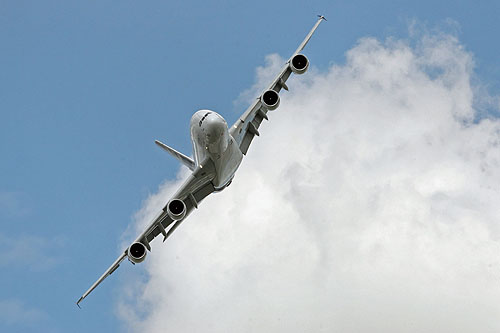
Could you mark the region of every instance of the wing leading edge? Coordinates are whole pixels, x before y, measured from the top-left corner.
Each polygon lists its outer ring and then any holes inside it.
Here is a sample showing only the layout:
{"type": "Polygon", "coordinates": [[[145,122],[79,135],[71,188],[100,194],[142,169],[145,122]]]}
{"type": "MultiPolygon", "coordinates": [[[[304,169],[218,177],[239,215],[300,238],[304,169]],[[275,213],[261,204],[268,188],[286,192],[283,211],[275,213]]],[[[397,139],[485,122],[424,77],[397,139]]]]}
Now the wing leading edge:
{"type": "MultiPolygon", "coordinates": [[[[148,251],[151,251],[151,241],[157,236],[162,234],[164,242],[173,232],[187,217],[198,205],[205,197],[215,191],[212,181],[215,175],[215,168],[213,162],[207,159],[198,166],[173,196],[173,198],[182,200],[186,207],[186,212],[185,216],[182,220],[176,221],[172,220],[167,212],[167,204],[163,209],[144,231],[141,235],[139,235],[133,243],[138,242],[144,244],[148,251]]],[[[99,284],[116,270],[127,256],[128,247],[104,273],[80,298],[77,302],[78,306],[99,284]]]]}
{"type": "MultiPolygon", "coordinates": [[[[259,96],[254,102],[242,115],[230,129],[230,133],[239,145],[241,151],[245,156],[254,137],[259,135],[258,129],[264,119],[268,120],[268,110],[263,105],[259,96]]],[[[292,72],[290,63],[294,56],[298,55],[303,50],[321,22],[326,19],[323,15],[318,15],[319,18],[311,30],[283,67],[278,76],[274,79],[269,87],[264,91],[273,90],[279,93],[283,89],[288,90],[286,82],[292,72]]]]}

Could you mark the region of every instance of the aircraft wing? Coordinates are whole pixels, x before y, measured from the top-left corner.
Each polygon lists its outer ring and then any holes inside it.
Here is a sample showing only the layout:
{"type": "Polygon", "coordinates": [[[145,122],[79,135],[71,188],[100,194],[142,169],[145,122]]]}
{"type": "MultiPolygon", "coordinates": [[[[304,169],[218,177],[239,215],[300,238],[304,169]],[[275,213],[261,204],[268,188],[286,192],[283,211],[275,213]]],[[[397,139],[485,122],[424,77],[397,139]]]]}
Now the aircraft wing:
{"type": "MultiPolygon", "coordinates": [[[[230,133],[238,144],[242,152],[245,156],[254,137],[259,135],[258,129],[264,119],[268,120],[268,109],[263,104],[259,96],[254,102],[242,115],[230,129],[230,133]]],[[[321,22],[321,21],[326,20],[323,16],[318,15],[319,19],[306,37],[283,67],[278,76],[274,79],[269,87],[264,91],[273,90],[279,93],[282,88],[288,90],[286,82],[292,72],[291,61],[295,55],[299,54],[304,48],[321,22]]]]}
{"type": "MultiPolygon", "coordinates": [[[[192,210],[198,207],[198,203],[211,193],[215,191],[211,181],[215,176],[215,168],[212,161],[208,159],[202,162],[193,172],[174,195],[173,198],[182,200],[186,207],[186,215],[181,221],[175,221],[171,219],[167,212],[167,205],[137,238],[133,243],[139,242],[143,244],[149,252],[151,249],[151,241],[157,236],[162,234],[165,240],[169,237],[174,230],[184,221],[192,210]]],[[[238,120],[230,129],[230,133],[239,146],[243,154],[247,153],[249,146],[255,135],[259,135],[258,129],[264,119],[268,119],[267,115],[268,109],[263,103],[260,96],[242,115],[238,120]]],[[[278,76],[274,79],[269,87],[266,91],[271,90],[278,93],[282,89],[289,90],[285,83],[293,71],[292,68],[292,61],[304,48],[322,20],[326,19],[320,15],[318,20],[307,36],[284,66],[278,76]]],[[[106,278],[114,272],[128,255],[128,248],[126,248],[115,261],[104,273],[80,298],[77,302],[77,306],[84,299],[106,278]]],[[[177,157],[187,161],[187,157],[183,157],[174,153],[166,149],[177,157]]],[[[188,166],[192,165],[188,162],[188,166]]]]}
{"type": "MultiPolygon", "coordinates": [[[[182,220],[176,221],[172,220],[167,212],[167,204],[163,209],[149,225],[136,239],[133,243],[139,242],[143,244],[149,252],[151,249],[151,241],[157,236],[162,234],[164,242],[180,224],[184,221],[194,208],[198,208],[198,204],[207,196],[215,191],[214,187],[211,182],[215,174],[215,169],[212,161],[208,159],[199,165],[173,196],[173,198],[182,200],[186,207],[186,212],[185,216],[182,220]]],[[[120,265],[123,260],[127,257],[128,249],[127,247],[109,268],[104,273],[80,298],[77,302],[78,306],[101,282],[115,271],[120,265]]]]}

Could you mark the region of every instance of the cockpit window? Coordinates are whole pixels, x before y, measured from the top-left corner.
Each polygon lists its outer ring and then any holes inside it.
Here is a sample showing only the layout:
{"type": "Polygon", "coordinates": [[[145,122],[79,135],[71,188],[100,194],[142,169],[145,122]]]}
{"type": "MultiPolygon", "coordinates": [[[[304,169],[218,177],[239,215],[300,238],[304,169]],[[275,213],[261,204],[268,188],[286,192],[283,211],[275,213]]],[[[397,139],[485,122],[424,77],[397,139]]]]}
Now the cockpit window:
{"type": "Polygon", "coordinates": [[[205,119],[211,112],[207,112],[202,118],[199,122],[199,126],[201,127],[203,122],[205,119]]]}

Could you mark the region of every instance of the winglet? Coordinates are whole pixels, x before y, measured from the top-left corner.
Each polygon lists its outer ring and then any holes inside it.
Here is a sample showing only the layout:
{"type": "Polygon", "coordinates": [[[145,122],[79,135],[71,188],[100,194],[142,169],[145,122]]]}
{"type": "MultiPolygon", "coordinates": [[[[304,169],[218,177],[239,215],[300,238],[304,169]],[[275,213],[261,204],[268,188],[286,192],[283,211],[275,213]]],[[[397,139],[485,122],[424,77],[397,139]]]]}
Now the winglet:
{"type": "Polygon", "coordinates": [[[76,304],[81,310],[81,306],[79,304],[83,299],[83,297],[79,297],[81,298],[76,302],[76,304]]]}

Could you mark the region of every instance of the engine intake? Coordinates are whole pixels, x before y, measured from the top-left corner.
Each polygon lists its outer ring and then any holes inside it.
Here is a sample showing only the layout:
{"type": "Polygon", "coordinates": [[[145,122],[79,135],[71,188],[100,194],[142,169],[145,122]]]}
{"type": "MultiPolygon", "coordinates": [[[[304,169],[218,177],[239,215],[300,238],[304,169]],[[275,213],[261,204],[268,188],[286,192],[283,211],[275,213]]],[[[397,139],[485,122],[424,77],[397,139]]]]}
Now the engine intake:
{"type": "Polygon", "coordinates": [[[172,199],[167,205],[167,213],[172,220],[177,221],[181,220],[185,217],[186,213],[186,207],[183,201],[179,199],[172,199]]]}
{"type": "Polygon", "coordinates": [[[145,245],[139,242],[136,242],[131,245],[130,246],[127,251],[127,255],[130,261],[136,264],[143,262],[145,258],[147,253],[145,245]]]}
{"type": "Polygon", "coordinates": [[[267,110],[274,110],[278,107],[280,103],[280,99],[279,95],[276,91],[272,90],[267,90],[262,94],[261,98],[261,102],[267,110]]]}
{"type": "Polygon", "coordinates": [[[308,68],[309,64],[309,62],[306,56],[301,54],[297,54],[291,59],[290,64],[291,70],[296,74],[302,74],[306,72],[308,68]]]}

